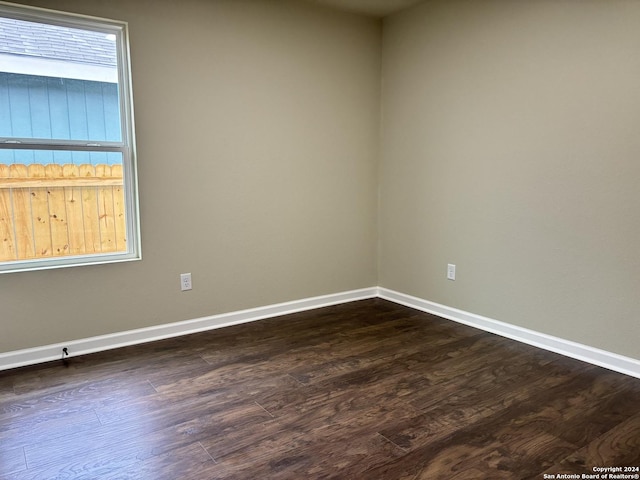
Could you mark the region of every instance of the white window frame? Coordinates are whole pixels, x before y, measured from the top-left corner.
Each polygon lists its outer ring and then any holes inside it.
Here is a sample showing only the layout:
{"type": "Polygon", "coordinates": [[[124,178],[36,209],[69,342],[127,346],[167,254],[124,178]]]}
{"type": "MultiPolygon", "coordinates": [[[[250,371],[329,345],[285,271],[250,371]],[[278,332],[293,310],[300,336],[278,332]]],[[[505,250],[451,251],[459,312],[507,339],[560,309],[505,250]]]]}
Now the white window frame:
{"type": "Polygon", "coordinates": [[[84,141],[0,137],[0,149],[51,150],[109,152],[118,152],[122,154],[125,204],[127,250],[123,252],[97,253],[69,256],[50,257],[25,260],[0,261],[0,274],[5,273],[100,264],[141,260],[141,251],[136,163],[133,105],[129,47],[128,26],[125,22],[14,4],[0,1],[0,16],[15,19],[93,31],[115,36],[117,57],[117,77],[121,125],[121,141],[96,143],[84,141]]]}

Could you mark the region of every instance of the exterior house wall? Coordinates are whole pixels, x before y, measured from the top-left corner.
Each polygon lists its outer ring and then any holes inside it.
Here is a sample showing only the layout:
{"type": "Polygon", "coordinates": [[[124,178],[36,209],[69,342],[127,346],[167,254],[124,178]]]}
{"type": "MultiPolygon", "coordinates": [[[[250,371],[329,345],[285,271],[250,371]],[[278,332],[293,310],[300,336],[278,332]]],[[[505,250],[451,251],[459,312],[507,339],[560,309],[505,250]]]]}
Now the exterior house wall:
{"type": "MultiPolygon", "coordinates": [[[[0,137],[4,136],[67,139],[85,139],[95,141],[119,141],[121,137],[119,115],[117,84],[111,83],[0,72],[0,122],[0,137]]],[[[0,163],[38,164],[112,164],[121,163],[120,154],[92,152],[0,150],[0,163]]]]}

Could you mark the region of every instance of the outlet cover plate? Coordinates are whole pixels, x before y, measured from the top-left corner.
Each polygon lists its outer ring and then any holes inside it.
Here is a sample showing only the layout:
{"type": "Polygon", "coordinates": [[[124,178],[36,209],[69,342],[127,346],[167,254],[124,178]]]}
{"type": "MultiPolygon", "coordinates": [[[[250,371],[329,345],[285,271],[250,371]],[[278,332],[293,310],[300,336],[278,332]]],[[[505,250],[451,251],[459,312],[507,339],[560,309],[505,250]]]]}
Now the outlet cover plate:
{"type": "Polygon", "coordinates": [[[184,274],[180,274],[181,287],[181,291],[185,291],[192,290],[192,284],[191,273],[182,273],[184,274]]]}
{"type": "Polygon", "coordinates": [[[455,280],[456,278],[456,265],[454,264],[448,264],[447,269],[447,278],[450,280],[455,280]]]}

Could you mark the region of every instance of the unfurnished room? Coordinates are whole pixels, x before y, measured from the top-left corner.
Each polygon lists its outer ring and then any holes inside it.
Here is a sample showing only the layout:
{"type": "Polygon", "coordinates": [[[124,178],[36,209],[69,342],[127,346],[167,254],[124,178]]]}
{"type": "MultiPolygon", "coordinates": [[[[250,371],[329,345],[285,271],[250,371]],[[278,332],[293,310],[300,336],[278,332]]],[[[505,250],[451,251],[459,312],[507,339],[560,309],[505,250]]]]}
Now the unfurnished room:
{"type": "Polygon", "coordinates": [[[0,478],[4,480],[413,479],[640,479],[640,1],[628,0],[18,0],[0,3],[0,478]]]}

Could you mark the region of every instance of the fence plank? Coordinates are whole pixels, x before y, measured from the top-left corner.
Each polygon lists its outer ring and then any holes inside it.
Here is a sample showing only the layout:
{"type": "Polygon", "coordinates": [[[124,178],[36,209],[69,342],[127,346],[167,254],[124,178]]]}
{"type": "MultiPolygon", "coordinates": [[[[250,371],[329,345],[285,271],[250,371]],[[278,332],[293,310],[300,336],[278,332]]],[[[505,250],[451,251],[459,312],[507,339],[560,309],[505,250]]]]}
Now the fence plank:
{"type": "MultiPolygon", "coordinates": [[[[83,216],[84,229],[85,247],[86,253],[101,253],[100,228],[98,206],[98,199],[96,187],[82,187],[82,194],[83,216]]],[[[95,166],[84,164],[79,167],[79,173],[81,177],[95,177],[95,166]]]]}
{"type": "MultiPolygon", "coordinates": [[[[124,189],[121,185],[113,187],[114,207],[116,238],[116,251],[126,251],[127,247],[126,240],[126,226],[124,189]]],[[[112,165],[111,169],[112,177],[123,178],[122,165],[112,165]]]]}
{"type": "MultiPolygon", "coordinates": [[[[67,216],[67,223],[69,235],[69,255],[80,255],[86,253],[84,229],[83,207],[82,200],[82,187],[65,187],[65,200],[67,216]]],[[[67,164],[63,166],[63,177],[70,179],[74,179],[80,176],[79,166],[67,164]]]]}
{"type": "Polygon", "coordinates": [[[69,187],[92,186],[100,185],[117,186],[123,184],[122,178],[98,178],[94,177],[76,178],[30,178],[0,178],[0,188],[11,188],[18,187],[25,188],[30,187],[39,188],[44,188],[52,186],[59,187],[69,187]]]}
{"type": "MultiPolygon", "coordinates": [[[[58,187],[49,187],[47,190],[49,210],[49,217],[51,233],[52,256],[63,256],[68,254],[69,246],[69,240],[66,209],[64,188],[58,187]]],[[[45,173],[47,178],[60,178],[63,173],[63,169],[61,165],[51,164],[45,167],[45,173]]]]}
{"type": "MultiPolygon", "coordinates": [[[[115,229],[113,191],[112,187],[98,187],[98,204],[100,220],[100,226],[101,246],[103,252],[111,252],[116,251],[117,244],[116,240],[115,229]]],[[[107,165],[96,165],[96,176],[101,177],[109,177],[111,174],[111,167],[107,165]]]]}
{"type": "MultiPolygon", "coordinates": [[[[15,243],[14,229],[13,227],[11,194],[11,190],[2,189],[0,192],[0,261],[13,260],[17,258],[15,243]]],[[[8,175],[9,173],[8,169],[0,170],[0,176],[8,175]]]]}
{"type": "MultiPolygon", "coordinates": [[[[33,218],[34,229],[35,251],[37,258],[44,257],[50,257],[52,254],[51,231],[49,218],[48,195],[46,188],[34,188],[30,190],[31,198],[31,206],[33,218]]],[[[46,176],[44,165],[32,164],[28,168],[28,175],[33,178],[45,178],[46,176]]]]}
{"type": "MultiPolygon", "coordinates": [[[[33,217],[31,209],[31,197],[29,188],[12,188],[14,223],[16,234],[16,248],[18,259],[32,259],[36,257],[35,248],[35,240],[33,226],[33,217]]],[[[28,173],[27,166],[20,164],[13,164],[10,170],[12,177],[27,177],[28,173]]]]}

